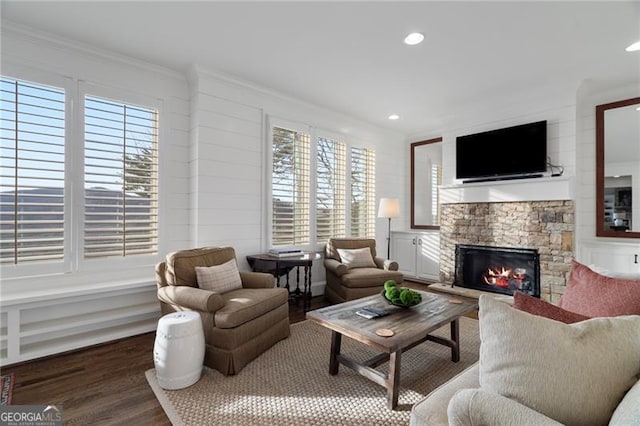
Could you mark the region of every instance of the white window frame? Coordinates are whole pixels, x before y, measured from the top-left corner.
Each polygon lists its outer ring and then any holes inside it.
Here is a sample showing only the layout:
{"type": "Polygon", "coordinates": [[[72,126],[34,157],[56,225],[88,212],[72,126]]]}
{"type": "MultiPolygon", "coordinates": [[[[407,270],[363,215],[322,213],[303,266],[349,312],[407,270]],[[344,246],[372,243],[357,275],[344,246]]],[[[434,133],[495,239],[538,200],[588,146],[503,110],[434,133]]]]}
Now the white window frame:
{"type": "MultiPolygon", "coordinates": [[[[372,149],[375,153],[375,148],[356,142],[343,134],[302,123],[288,120],[273,116],[267,115],[265,120],[266,128],[264,190],[265,198],[264,203],[266,216],[263,239],[263,251],[272,247],[273,242],[272,223],[273,218],[272,205],[272,161],[273,127],[279,127],[293,130],[309,134],[311,139],[310,154],[310,165],[309,212],[308,216],[310,223],[310,243],[296,246],[278,246],[284,248],[293,248],[312,251],[322,250],[327,241],[317,241],[316,214],[317,146],[318,137],[340,141],[346,144],[345,175],[345,237],[351,237],[351,148],[361,148],[372,149]]],[[[373,193],[374,200],[377,195],[373,193]]]]}
{"type": "Polygon", "coordinates": [[[375,202],[377,198],[376,193],[376,166],[375,149],[371,147],[360,144],[354,144],[349,146],[348,159],[348,171],[349,175],[348,182],[349,191],[348,194],[348,204],[347,209],[349,213],[349,222],[347,225],[348,229],[347,231],[348,235],[357,238],[375,238],[376,230],[376,207],[375,202]],[[351,189],[352,185],[351,178],[351,173],[352,153],[353,149],[369,150],[373,151],[374,159],[373,170],[372,172],[373,182],[367,182],[367,186],[373,184],[374,188],[369,205],[371,218],[370,222],[371,230],[371,234],[364,236],[357,236],[352,234],[351,211],[352,211],[351,198],[352,194],[351,189]]]}
{"type": "Polygon", "coordinates": [[[164,233],[165,204],[162,199],[165,187],[163,146],[164,136],[167,128],[164,109],[164,100],[133,91],[81,80],[3,60],[2,76],[22,81],[61,88],[65,91],[65,131],[64,236],[64,257],[63,261],[39,262],[20,264],[3,264],[0,269],[3,280],[66,274],[81,274],[85,272],[110,271],[116,269],[140,267],[151,267],[157,263],[164,251],[165,243],[164,233]],[[109,257],[84,260],[84,103],[85,95],[101,97],[123,103],[146,106],[158,111],[158,238],[158,253],[154,255],[134,255],[127,257],[109,257]]]}
{"type": "Polygon", "coordinates": [[[159,127],[158,132],[158,179],[162,174],[161,159],[162,133],[164,128],[163,105],[162,100],[141,94],[133,92],[89,82],[80,82],[78,92],[78,106],[76,110],[81,116],[76,128],[77,140],[82,142],[82,150],[76,150],[77,162],[81,165],[78,169],[79,173],[76,177],[81,184],[75,186],[75,197],[79,202],[78,211],[81,216],[79,220],[75,221],[77,240],[76,260],[79,270],[95,271],[113,267],[114,263],[123,268],[153,265],[161,258],[163,243],[162,225],[164,216],[162,207],[160,179],[158,183],[158,254],[137,255],[121,257],[109,257],[89,259],[84,259],[84,137],[84,120],[85,96],[94,96],[128,104],[139,105],[157,110],[159,127]]]}
{"type": "Polygon", "coordinates": [[[337,141],[345,144],[345,163],[343,169],[343,174],[345,179],[344,186],[344,221],[345,232],[344,237],[349,236],[349,230],[350,210],[349,206],[350,188],[349,176],[350,174],[350,155],[351,145],[348,140],[347,136],[333,131],[320,128],[313,128],[312,136],[314,141],[312,149],[313,160],[312,170],[313,174],[312,179],[313,185],[313,205],[311,210],[313,211],[313,238],[315,250],[322,250],[327,241],[317,241],[317,205],[315,204],[317,199],[317,152],[318,140],[321,138],[337,141]]]}
{"type": "Polygon", "coordinates": [[[46,261],[30,263],[7,264],[1,265],[1,274],[3,278],[14,278],[26,276],[46,275],[67,273],[73,271],[72,244],[73,239],[72,224],[72,180],[70,175],[72,150],[68,149],[72,140],[71,129],[73,105],[76,96],[77,86],[73,79],[24,67],[15,67],[8,64],[3,64],[2,76],[22,81],[60,88],[65,91],[65,134],[64,141],[65,145],[64,200],[64,256],[62,261],[46,261]]]}
{"type": "MultiPolygon", "coordinates": [[[[273,192],[272,182],[273,154],[273,128],[276,127],[293,130],[310,135],[311,147],[315,144],[311,127],[304,124],[275,117],[267,117],[267,137],[265,147],[266,154],[265,181],[266,186],[265,191],[266,231],[266,244],[267,248],[271,248],[273,243],[273,228],[272,224],[273,220],[272,200],[273,192]]],[[[314,223],[315,219],[315,215],[312,208],[312,201],[315,196],[315,192],[310,189],[309,196],[309,207],[308,216],[310,223],[309,236],[310,244],[305,244],[282,246],[277,246],[283,248],[294,248],[304,250],[310,250],[314,236],[311,232],[315,227],[314,223]]],[[[310,156],[310,181],[312,182],[315,177],[314,157],[310,156]]]]}

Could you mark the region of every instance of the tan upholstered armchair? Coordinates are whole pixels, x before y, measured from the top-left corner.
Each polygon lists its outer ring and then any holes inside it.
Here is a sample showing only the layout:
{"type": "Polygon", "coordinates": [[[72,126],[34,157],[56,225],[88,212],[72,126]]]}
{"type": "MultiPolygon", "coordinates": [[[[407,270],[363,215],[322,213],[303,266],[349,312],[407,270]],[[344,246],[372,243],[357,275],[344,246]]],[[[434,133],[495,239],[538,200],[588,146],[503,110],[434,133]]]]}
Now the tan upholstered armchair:
{"type": "Polygon", "coordinates": [[[375,239],[349,238],[330,238],[326,244],[324,264],[326,273],[325,297],[334,304],[375,294],[381,292],[386,280],[395,280],[399,285],[403,280],[403,275],[398,270],[398,262],[386,260],[376,256],[375,239]],[[359,267],[351,268],[346,265],[341,258],[338,249],[361,249],[369,247],[373,264],[368,267],[359,267]]]}
{"type": "Polygon", "coordinates": [[[206,347],[204,363],[226,375],[238,373],[243,367],[277,342],[290,336],[288,302],[288,291],[283,288],[275,288],[274,278],[271,274],[239,271],[242,287],[222,293],[199,288],[195,267],[202,266],[220,265],[236,259],[234,249],[229,247],[212,247],[173,252],[167,255],[165,261],[156,265],[157,294],[160,301],[162,314],[178,311],[190,310],[199,312],[203,325],[206,347]]]}

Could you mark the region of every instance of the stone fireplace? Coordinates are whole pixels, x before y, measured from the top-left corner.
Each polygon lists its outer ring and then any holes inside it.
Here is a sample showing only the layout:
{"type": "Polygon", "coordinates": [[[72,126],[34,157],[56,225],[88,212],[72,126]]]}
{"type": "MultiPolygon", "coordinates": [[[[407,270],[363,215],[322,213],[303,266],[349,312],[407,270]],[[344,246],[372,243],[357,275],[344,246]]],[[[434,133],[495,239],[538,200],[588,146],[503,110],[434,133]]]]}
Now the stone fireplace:
{"type": "Polygon", "coordinates": [[[492,247],[523,248],[537,251],[540,265],[539,276],[541,299],[556,303],[564,292],[567,277],[574,254],[574,202],[570,200],[554,201],[492,202],[442,204],[441,209],[440,238],[440,282],[453,284],[455,279],[456,259],[456,245],[478,245],[492,247]]]}

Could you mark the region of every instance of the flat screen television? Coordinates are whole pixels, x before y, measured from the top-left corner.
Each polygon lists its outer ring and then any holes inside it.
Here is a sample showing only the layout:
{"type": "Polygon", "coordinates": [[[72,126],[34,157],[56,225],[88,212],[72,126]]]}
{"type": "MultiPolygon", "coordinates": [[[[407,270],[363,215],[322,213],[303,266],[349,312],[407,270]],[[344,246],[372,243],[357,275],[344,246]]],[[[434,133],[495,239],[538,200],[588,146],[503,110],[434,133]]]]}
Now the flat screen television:
{"type": "Polygon", "coordinates": [[[479,133],[456,137],[456,178],[466,182],[471,182],[534,177],[541,177],[547,170],[547,124],[546,120],[479,133]]]}

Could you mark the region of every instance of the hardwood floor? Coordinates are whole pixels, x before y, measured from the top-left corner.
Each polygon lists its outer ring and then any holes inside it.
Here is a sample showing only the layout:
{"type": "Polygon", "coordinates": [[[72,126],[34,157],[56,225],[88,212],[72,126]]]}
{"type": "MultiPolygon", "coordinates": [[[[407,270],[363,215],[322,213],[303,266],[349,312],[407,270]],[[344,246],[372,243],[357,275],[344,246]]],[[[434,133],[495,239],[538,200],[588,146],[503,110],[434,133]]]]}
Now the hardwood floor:
{"type": "MultiPolygon", "coordinates": [[[[145,371],[154,367],[152,352],[156,332],[152,332],[67,353],[44,358],[2,368],[1,375],[13,373],[15,381],[12,404],[16,405],[45,404],[63,405],[64,425],[118,425],[122,424],[145,425],[171,425],[143,375],[145,371]]],[[[290,322],[294,323],[306,319],[300,303],[290,302],[290,322]]],[[[311,309],[318,309],[329,304],[322,296],[312,298],[311,309]]],[[[425,285],[406,282],[405,286],[426,289],[425,285]]]]}

